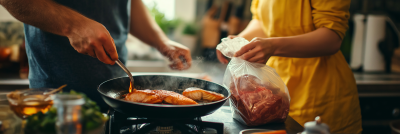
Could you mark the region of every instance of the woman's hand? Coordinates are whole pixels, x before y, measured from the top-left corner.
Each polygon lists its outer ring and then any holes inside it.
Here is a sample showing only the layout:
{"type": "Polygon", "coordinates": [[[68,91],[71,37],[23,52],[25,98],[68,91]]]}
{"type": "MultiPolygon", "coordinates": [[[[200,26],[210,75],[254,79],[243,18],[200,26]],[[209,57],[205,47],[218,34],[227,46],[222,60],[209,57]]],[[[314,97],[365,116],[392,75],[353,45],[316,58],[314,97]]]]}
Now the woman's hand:
{"type": "Polygon", "coordinates": [[[236,52],[234,56],[236,57],[240,57],[245,60],[251,62],[265,64],[271,56],[273,56],[276,49],[274,45],[275,43],[276,45],[274,38],[262,38],[256,37],[251,40],[250,43],[244,46],[238,51],[236,52]]]}
{"type": "MultiPolygon", "coordinates": [[[[216,54],[219,61],[223,64],[228,64],[229,62],[227,58],[228,57],[226,57],[218,50],[216,50],[216,54]]],[[[232,39],[238,37],[235,35],[229,35],[228,38],[232,39]]]]}
{"type": "Polygon", "coordinates": [[[226,57],[218,50],[216,50],[216,54],[219,61],[223,64],[228,64],[229,62],[227,58],[228,57],[226,57]]]}
{"type": "Polygon", "coordinates": [[[172,63],[171,65],[170,63],[170,68],[176,70],[184,70],[190,68],[192,60],[190,50],[186,47],[176,42],[172,41],[168,40],[170,41],[167,41],[164,47],[162,47],[158,48],[162,55],[166,56],[172,63]]]}

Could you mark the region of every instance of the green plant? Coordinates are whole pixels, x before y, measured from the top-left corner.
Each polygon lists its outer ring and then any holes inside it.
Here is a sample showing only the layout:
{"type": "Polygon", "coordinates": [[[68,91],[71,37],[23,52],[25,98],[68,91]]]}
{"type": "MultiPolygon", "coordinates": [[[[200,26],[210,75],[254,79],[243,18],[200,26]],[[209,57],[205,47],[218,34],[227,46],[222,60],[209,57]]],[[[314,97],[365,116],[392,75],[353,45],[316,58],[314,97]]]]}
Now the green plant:
{"type": "Polygon", "coordinates": [[[180,24],[181,20],[179,19],[172,19],[170,20],[165,17],[165,14],[158,10],[157,5],[155,2],[152,7],[148,7],[151,14],[154,18],[156,22],[163,31],[165,33],[170,33],[170,30],[173,29],[174,29],[180,24]]]}
{"type": "Polygon", "coordinates": [[[182,33],[185,35],[196,35],[198,31],[198,28],[196,24],[192,23],[187,23],[184,28],[182,33]]]}
{"type": "Polygon", "coordinates": [[[4,22],[0,22],[0,47],[7,47],[13,45],[21,45],[24,39],[24,30],[23,23],[18,21],[8,21],[4,22]]]}

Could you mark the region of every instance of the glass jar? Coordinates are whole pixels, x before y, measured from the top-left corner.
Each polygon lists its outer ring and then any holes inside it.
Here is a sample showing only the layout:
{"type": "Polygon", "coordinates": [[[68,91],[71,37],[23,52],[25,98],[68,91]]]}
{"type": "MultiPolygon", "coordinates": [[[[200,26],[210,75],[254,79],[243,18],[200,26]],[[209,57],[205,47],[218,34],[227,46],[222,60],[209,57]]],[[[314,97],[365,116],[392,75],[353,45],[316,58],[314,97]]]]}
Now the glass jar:
{"type": "Polygon", "coordinates": [[[57,109],[57,117],[56,126],[57,134],[82,134],[81,109],[81,106],[85,103],[84,98],[81,97],[83,96],[78,95],[60,94],[55,96],[54,103],[57,109]]]}

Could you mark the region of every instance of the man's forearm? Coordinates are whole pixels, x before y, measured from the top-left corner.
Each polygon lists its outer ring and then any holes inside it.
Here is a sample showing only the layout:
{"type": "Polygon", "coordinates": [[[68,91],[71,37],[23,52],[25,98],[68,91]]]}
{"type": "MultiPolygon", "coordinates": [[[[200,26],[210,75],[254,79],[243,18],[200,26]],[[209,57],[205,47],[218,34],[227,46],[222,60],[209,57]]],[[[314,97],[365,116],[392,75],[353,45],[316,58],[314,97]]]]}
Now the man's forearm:
{"type": "Polygon", "coordinates": [[[325,56],[335,54],[340,48],[341,44],[341,40],[339,36],[333,31],[327,28],[320,28],[312,32],[296,36],[289,37],[285,37],[271,38],[273,43],[271,44],[276,44],[276,48],[274,56],[291,57],[297,57],[301,58],[314,57],[325,56]]]}
{"type": "Polygon", "coordinates": [[[0,0],[0,4],[4,6],[15,18],[25,23],[39,28],[45,31],[59,35],[63,36],[67,36],[73,32],[73,28],[83,24],[88,18],[69,8],[65,6],[59,4],[51,0],[0,0]]]}
{"type": "Polygon", "coordinates": [[[160,47],[164,47],[164,43],[169,40],[158,25],[157,24],[151,17],[147,9],[144,5],[141,0],[132,0],[131,3],[131,16],[130,29],[130,33],[145,43],[148,44],[153,47],[160,49],[160,47]]]}

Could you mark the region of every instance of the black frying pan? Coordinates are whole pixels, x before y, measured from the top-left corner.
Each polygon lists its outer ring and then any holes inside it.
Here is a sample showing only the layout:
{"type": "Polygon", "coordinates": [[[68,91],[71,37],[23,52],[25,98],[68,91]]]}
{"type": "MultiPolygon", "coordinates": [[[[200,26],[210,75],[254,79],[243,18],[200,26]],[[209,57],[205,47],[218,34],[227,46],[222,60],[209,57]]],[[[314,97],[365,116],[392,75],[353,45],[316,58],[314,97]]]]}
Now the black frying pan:
{"type": "Polygon", "coordinates": [[[130,82],[128,77],[122,77],[113,79],[106,81],[99,85],[98,90],[102,96],[105,102],[111,107],[117,111],[134,117],[157,118],[163,118],[167,119],[176,118],[191,118],[204,116],[212,113],[216,110],[221,107],[230,96],[231,95],[229,91],[221,85],[211,82],[203,80],[191,78],[174,76],[162,75],[142,75],[140,76],[133,76],[134,80],[134,84],[135,88],[139,90],[150,89],[155,90],[160,89],[172,91],[179,93],[182,93],[184,89],[191,87],[197,87],[202,89],[219,93],[223,94],[225,97],[224,99],[219,101],[194,105],[176,105],[154,104],[137,103],[123,100],[121,96],[129,92],[129,82],[130,82]]]}

